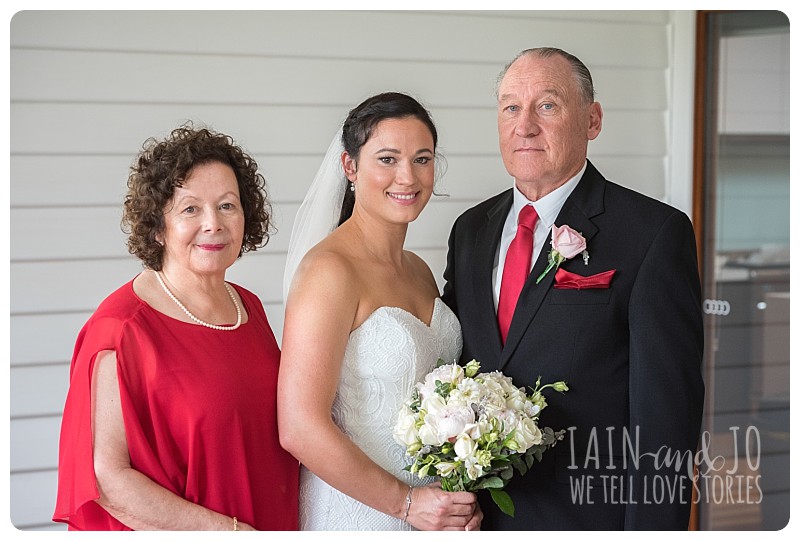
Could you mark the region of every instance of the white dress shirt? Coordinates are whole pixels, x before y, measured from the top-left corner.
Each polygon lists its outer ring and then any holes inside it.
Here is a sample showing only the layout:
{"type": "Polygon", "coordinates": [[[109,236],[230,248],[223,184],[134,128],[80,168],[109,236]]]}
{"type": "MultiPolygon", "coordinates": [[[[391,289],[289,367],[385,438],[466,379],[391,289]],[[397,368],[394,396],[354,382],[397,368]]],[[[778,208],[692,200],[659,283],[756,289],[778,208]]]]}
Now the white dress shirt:
{"type": "Polygon", "coordinates": [[[531,268],[537,259],[563,205],[576,186],[586,170],[586,162],[583,168],[573,177],[557,189],[534,202],[529,201],[519,190],[515,184],[513,188],[513,203],[504,224],[499,246],[495,258],[493,269],[493,286],[495,309],[497,309],[500,293],[501,281],[506,255],[510,244],[516,235],[518,218],[520,212],[525,205],[532,205],[539,216],[534,229],[534,243],[531,264],[531,268]]]}

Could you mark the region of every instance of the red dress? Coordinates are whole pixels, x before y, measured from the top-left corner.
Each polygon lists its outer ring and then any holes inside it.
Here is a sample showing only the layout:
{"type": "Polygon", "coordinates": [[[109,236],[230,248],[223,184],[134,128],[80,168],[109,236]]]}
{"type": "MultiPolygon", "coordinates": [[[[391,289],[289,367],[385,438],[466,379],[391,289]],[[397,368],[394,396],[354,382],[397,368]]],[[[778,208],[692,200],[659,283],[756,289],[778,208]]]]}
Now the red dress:
{"type": "Polygon", "coordinates": [[[99,496],[94,473],[92,449],[90,386],[96,354],[103,350],[115,350],[125,431],[132,467],[164,487],[187,500],[229,516],[234,516],[260,530],[295,530],[298,525],[298,462],[278,444],[276,396],[280,352],[258,297],[236,285],[250,319],[236,331],[219,331],[177,320],[156,311],[134,294],[132,280],[105,299],[79,333],[72,360],[69,387],[61,428],[56,509],[53,520],[68,523],[73,530],[129,530],[95,502],[99,496]]]}

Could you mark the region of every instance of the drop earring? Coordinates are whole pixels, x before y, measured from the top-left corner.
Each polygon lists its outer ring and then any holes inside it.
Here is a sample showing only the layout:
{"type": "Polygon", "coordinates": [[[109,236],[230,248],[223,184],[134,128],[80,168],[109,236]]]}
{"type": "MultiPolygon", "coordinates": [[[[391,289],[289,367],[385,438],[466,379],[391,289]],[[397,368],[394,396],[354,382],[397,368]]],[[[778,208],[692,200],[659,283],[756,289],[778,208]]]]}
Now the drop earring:
{"type": "Polygon", "coordinates": [[[351,192],[353,192],[355,191],[355,187],[353,182],[351,181],[350,180],[350,184],[349,188],[351,192]]]}

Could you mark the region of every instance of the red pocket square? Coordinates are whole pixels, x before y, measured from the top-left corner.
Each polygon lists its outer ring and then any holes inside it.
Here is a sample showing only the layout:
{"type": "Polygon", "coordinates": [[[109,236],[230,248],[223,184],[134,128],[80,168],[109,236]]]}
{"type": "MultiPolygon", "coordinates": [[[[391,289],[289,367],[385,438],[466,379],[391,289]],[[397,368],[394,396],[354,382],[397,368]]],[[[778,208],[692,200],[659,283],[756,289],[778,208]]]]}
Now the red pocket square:
{"type": "Polygon", "coordinates": [[[555,283],[554,287],[558,289],[578,289],[601,288],[608,288],[612,278],[616,270],[614,269],[589,276],[584,277],[567,271],[563,269],[558,269],[555,276],[555,283]]]}

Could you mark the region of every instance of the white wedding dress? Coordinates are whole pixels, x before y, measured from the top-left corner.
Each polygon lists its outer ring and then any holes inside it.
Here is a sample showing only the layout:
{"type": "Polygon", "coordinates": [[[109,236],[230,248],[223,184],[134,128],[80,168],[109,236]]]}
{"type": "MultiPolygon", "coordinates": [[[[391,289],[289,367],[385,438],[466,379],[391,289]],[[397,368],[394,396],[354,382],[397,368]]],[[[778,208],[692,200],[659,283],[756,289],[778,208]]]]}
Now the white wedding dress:
{"type": "MultiPolygon", "coordinates": [[[[428,484],[432,479],[422,479],[402,469],[407,465],[404,447],[393,440],[392,431],[402,404],[409,397],[415,383],[422,380],[435,365],[438,358],[450,361],[459,358],[462,346],[461,328],[457,318],[442,300],[437,297],[429,326],[407,311],[394,307],[381,307],[374,311],[358,328],[351,332],[346,348],[338,389],[332,408],[333,419],[345,434],[377,464],[409,485],[428,484]]],[[[302,466],[300,480],[300,529],[305,530],[412,530],[407,523],[371,508],[333,488],[302,466]]]]}

